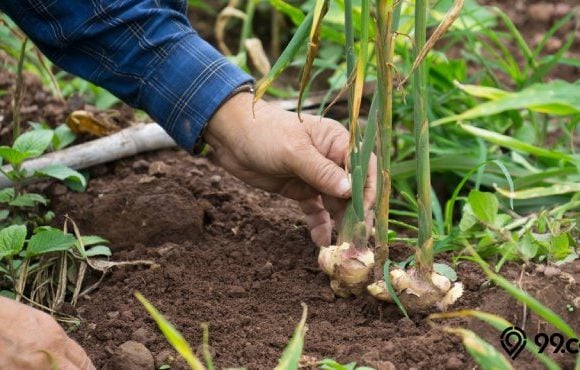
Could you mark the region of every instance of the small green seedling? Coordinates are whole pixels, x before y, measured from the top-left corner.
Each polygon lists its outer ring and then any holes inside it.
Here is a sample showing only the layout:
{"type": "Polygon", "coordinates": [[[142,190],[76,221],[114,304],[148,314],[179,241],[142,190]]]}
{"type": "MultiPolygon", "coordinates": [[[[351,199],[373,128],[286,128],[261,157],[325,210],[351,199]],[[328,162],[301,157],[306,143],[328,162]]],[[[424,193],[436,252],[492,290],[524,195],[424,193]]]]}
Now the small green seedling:
{"type": "MultiPolygon", "coordinates": [[[[185,360],[192,370],[214,369],[213,360],[208,349],[208,333],[207,324],[204,328],[203,343],[202,347],[205,364],[196,356],[192,350],[190,345],[179,331],[139,292],[134,292],[135,296],[143,305],[149,314],[155,321],[163,334],[167,340],[173,347],[185,360]]],[[[277,370],[293,370],[298,369],[302,353],[306,331],[307,306],[303,303],[303,312],[302,317],[275,368],[277,370]]]]}

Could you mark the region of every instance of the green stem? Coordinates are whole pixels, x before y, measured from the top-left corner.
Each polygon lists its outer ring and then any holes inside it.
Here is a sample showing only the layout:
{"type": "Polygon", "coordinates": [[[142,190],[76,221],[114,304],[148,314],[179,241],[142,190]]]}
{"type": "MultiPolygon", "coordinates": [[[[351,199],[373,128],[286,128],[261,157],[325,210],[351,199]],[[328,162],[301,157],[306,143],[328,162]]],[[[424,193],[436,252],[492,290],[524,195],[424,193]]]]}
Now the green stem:
{"type": "Polygon", "coordinates": [[[248,0],[245,12],[246,17],[245,17],[242,28],[241,33],[239,48],[239,52],[237,53],[245,52],[245,41],[252,36],[252,27],[253,19],[255,11],[255,0],[248,0]]]}
{"type": "MultiPolygon", "coordinates": [[[[419,274],[424,278],[429,278],[432,271],[433,261],[432,213],[431,204],[431,188],[429,154],[429,125],[427,117],[426,74],[425,61],[422,61],[416,69],[413,76],[414,112],[414,126],[416,146],[417,166],[417,185],[419,213],[418,247],[416,253],[416,261],[419,274]]],[[[417,0],[415,4],[415,58],[425,46],[426,36],[427,0],[417,0]]]]}
{"type": "Polygon", "coordinates": [[[17,68],[17,78],[15,91],[13,101],[13,141],[15,141],[20,134],[20,110],[22,101],[23,85],[23,67],[28,39],[29,38],[25,38],[22,44],[17,68]]]}
{"type": "Polygon", "coordinates": [[[377,162],[377,191],[376,220],[375,275],[378,275],[389,255],[388,237],[389,205],[391,190],[391,176],[390,172],[391,162],[390,152],[392,140],[392,94],[393,90],[392,73],[393,29],[392,31],[393,0],[378,0],[377,5],[377,63],[378,79],[377,92],[379,104],[378,111],[377,162]]]}

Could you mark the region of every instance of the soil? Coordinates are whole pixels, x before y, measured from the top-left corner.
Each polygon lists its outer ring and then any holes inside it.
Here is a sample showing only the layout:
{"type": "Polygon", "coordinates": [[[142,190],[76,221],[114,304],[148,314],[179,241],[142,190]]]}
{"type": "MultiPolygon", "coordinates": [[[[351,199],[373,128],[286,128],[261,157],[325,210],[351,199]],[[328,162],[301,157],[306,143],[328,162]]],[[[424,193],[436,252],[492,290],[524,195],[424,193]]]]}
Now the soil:
{"type": "MultiPolygon", "coordinates": [[[[306,365],[327,357],[344,362],[354,361],[381,369],[459,369],[476,367],[458,338],[429,323],[424,315],[415,315],[406,320],[393,306],[379,306],[362,298],[336,299],[329,288],[328,280],[316,265],[317,248],[311,242],[300,211],[293,202],[249,187],[202,158],[194,158],[176,149],[142,155],[89,169],[91,179],[86,193],[75,193],[58,184],[35,185],[51,195],[52,207],[58,216],[54,225],[62,225],[62,216],[68,214],[77,222],[83,234],[98,234],[110,240],[114,261],[149,259],[155,262],[154,267],[124,267],[115,269],[105,277],[98,289],[82,299],[72,313],[81,318],[81,325],[70,333],[87,351],[98,369],[128,369],[118,350],[141,344],[152,353],[156,366],[171,363],[174,370],[186,368],[132,294],[139,290],[178,328],[195,348],[201,343],[201,322],[209,325],[211,346],[218,368],[243,366],[252,369],[273,368],[301,315],[301,302],[308,304],[308,329],[304,351],[306,365]]],[[[505,265],[501,274],[518,284],[556,312],[578,332],[580,328],[579,308],[569,311],[579,294],[580,261],[574,261],[562,273],[548,274],[536,270],[535,266],[505,265]]],[[[490,284],[476,265],[463,260],[456,268],[467,292],[453,309],[469,308],[498,314],[524,328],[530,341],[537,332],[556,332],[500,289],[490,284]]],[[[53,124],[63,121],[67,113],[85,104],[70,100],[66,105],[51,98],[32,77],[27,77],[27,94],[23,104],[24,120],[41,119],[53,124]]],[[[555,12],[546,18],[541,11],[519,14],[519,5],[509,9],[529,41],[546,31],[557,17],[555,12]]],[[[499,348],[499,334],[478,321],[454,320],[450,324],[470,328],[499,348]]],[[[515,368],[536,369],[544,368],[528,353],[523,351],[514,363],[515,368]]],[[[561,67],[555,75],[573,81],[578,78],[578,68],[561,67]]],[[[573,368],[574,355],[559,353],[552,356],[567,369],[573,368]]],[[[394,246],[394,260],[399,260],[412,252],[403,246],[394,246]]],[[[3,122],[10,122],[8,98],[0,101],[3,122]]],[[[0,127],[0,144],[7,142],[8,125],[0,127]]],[[[0,89],[10,89],[11,80],[0,75],[0,89]]],[[[525,4],[551,5],[547,2],[529,1],[525,4]]],[[[101,276],[93,272],[88,279],[95,281],[101,276]]],[[[578,6],[578,1],[557,2],[578,6]]],[[[578,56],[578,44],[570,56],[578,56]]],[[[209,33],[212,27],[200,27],[209,33]]]]}
{"type": "MultiPolygon", "coordinates": [[[[112,355],[121,344],[129,340],[141,342],[158,358],[173,351],[132,294],[139,290],[172,321],[192,344],[199,345],[201,341],[200,323],[209,323],[211,345],[219,367],[243,366],[253,369],[273,368],[301,315],[301,301],[309,305],[308,328],[304,355],[319,360],[328,357],[345,362],[355,361],[379,368],[453,369],[474,366],[458,339],[430,326],[424,316],[413,316],[411,320],[403,318],[393,306],[379,307],[362,299],[335,299],[330,289],[327,278],[316,266],[317,249],[312,243],[298,208],[290,201],[252,188],[233,178],[203,158],[192,158],[179,151],[164,151],[94,168],[90,172],[94,176],[87,193],[72,193],[58,185],[50,185],[55,213],[62,215],[67,214],[75,220],[84,234],[99,234],[111,240],[115,260],[151,259],[158,265],[152,268],[134,267],[117,269],[104,279],[99,289],[78,303],[76,314],[82,318],[82,325],[71,335],[86,348],[98,368],[124,368],[112,355]],[[160,161],[167,165],[153,177],[149,173],[160,161]]],[[[498,314],[521,326],[523,308],[500,289],[490,286],[478,268],[467,262],[458,264],[458,270],[467,292],[455,309],[472,308],[498,314]]],[[[569,312],[566,308],[578,294],[577,286],[558,277],[548,278],[529,266],[523,275],[521,285],[578,329],[580,325],[579,311],[569,312]]],[[[530,338],[539,330],[554,332],[528,313],[525,328],[530,338]]],[[[475,322],[468,324],[492,343],[499,344],[499,334],[475,322]]],[[[527,354],[522,354],[515,363],[518,368],[542,368],[527,354]]],[[[511,280],[520,280],[520,266],[510,265],[501,272],[511,280]]],[[[572,368],[573,356],[559,354],[557,358],[567,368],[572,368]]],[[[580,279],[580,263],[567,269],[576,280],[580,279]]],[[[394,253],[397,260],[410,252],[400,246],[394,253]]],[[[183,363],[177,362],[172,368],[184,369],[183,363]]]]}

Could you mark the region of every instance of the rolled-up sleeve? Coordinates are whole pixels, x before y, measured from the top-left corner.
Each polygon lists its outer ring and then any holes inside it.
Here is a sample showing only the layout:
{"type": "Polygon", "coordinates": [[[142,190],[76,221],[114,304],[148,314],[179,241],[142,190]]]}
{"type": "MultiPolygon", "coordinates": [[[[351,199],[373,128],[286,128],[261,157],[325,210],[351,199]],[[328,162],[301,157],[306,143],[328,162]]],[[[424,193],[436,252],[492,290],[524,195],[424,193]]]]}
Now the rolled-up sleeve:
{"type": "Polygon", "coordinates": [[[103,87],[131,106],[144,110],[166,130],[182,148],[191,151],[207,122],[222,103],[238,86],[253,82],[252,78],[230,62],[200,37],[192,28],[186,16],[186,1],[152,0],[132,1],[90,0],[83,1],[69,0],[19,0],[15,1],[0,1],[0,8],[10,16],[42,51],[59,67],[103,87]]]}

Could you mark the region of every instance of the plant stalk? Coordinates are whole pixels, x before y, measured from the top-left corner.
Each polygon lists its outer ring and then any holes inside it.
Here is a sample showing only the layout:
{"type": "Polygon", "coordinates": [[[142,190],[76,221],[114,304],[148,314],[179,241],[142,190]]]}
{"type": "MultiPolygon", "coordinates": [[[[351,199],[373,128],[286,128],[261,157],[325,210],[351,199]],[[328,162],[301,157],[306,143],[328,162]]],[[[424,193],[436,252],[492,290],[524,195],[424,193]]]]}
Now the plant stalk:
{"type": "Polygon", "coordinates": [[[389,212],[389,206],[391,191],[391,177],[390,173],[391,161],[392,125],[393,68],[393,0],[378,0],[377,5],[377,36],[376,40],[378,81],[377,88],[378,107],[377,120],[378,127],[377,146],[377,202],[375,215],[376,219],[375,260],[375,276],[380,276],[383,266],[389,255],[388,234],[389,212]]]}
{"type": "MultiPolygon", "coordinates": [[[[426,74],[425,59],[419,63],[413,74],[414,116],[414,131],[416,144],[417,182],[418,224],[419,228],[418,237],[418,245],[416,253],[416,262],[419,275],[429,282],[433,266],[433,245],[432,226],[431,189],[429,154],[429,125],[427,117],[427,105],[426,74]]],[[[426,36],[427,0],[416,0],[415,7],[415,45],[414,49],[416,58],[425,46],[426,36]]]]}
{"type": "Polygon", "coordinates": [[[13,101],[12,111],[13,115],[13,142],[17,139],[20,134],[20,111],[22,102],[23,88],[23,67],[25,56],[28,39],[29,38],[25,38],[22,44],[17,68],[17,78],[13,101]]]}

